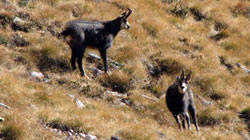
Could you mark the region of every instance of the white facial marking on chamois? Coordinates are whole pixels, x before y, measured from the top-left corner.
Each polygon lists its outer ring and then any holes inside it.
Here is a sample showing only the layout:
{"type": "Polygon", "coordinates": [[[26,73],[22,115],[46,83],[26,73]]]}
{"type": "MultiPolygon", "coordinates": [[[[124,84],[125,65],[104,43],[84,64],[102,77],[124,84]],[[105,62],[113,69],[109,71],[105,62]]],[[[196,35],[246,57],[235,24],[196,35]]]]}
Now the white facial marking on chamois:
{"type": "Polygon", "coordinates": [[[182,82],[184,83],[179,84],[178,87],[178,91],[182,94],[184,94],[186,92],[187,88],[188,87],[186,83],[182,82]]]}
{"type": "Polygon", "coordinates": [[[121,27],[119,28],[124,29],[130,29],[130,24],[126,21],[127,22],[123,21],[121,24],[121,27]]]}

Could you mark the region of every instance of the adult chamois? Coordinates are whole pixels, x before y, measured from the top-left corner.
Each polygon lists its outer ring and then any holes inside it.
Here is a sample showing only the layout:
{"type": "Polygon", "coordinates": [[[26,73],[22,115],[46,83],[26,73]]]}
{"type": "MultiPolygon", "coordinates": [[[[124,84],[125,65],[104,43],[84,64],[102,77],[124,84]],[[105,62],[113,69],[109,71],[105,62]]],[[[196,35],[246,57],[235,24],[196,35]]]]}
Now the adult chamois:
{"type": "Polygon", "coordinates": [[[78,20],[74,20],[67,23],[64,30],[61,34],[62,35],[63,35],[67,43],[70,47],[72,52],[71,61],[71,65],[73,70],[77,69],[76,68],[76,60],[82,76],[87,76],[82,65],[82,59],[84,55],[86,47],[96,49],[99,51],[104,63],[105,73],[110,74],[107,61],[107,49],[111,47],[114,39],[120,30],[125,29],[130,29],[130,25],[127,20],[127,18],[131,15],[132,11],[129,7],[127,11],[126,11],[120,16],[110,21],[94,21],[78,20]]]}
{"type": "Polygon", "coordinates": [[[174,117],[178,125],[179,129],[181,129],[181,127],[180,118],[182,121],[182,125],[184,129],[186,128],[185,121],[186,119],[188,126],[189,130],[190,128],[190,121],[189,113],[190,113],[192,117],[193,121],[197,131],[199,131],[198,125],[196,119],[196,111],[194,103],[193,94],[193,93],[190,87],[189,88],[189,83],[191,76],[192,70],[186,77],[185,74],[185,70],[183,69],[180,77],[178,76],[173,84],[170,86],[169,87],[166,94],[166,103],[168,108],[174,117]]]}

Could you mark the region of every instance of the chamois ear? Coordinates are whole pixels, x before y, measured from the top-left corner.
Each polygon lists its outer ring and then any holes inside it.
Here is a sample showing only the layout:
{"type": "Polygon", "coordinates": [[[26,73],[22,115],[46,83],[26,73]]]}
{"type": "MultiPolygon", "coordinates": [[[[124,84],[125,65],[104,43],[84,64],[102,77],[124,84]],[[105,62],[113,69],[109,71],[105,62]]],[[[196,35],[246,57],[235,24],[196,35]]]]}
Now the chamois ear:
{"type": "Polygon", "coordinates": [[[185,75],[185,71],[183,67],[182,72],[180,78],[183,79],[184,79],[185,75]]]}
{"type": "Polygon", "coordinates": [[[124,11],[121,15],[120,17],[122,17],[126,16],[127,11],[124,11]]]}
{"type": "Polygon", "coordinates": [[[189,82],[191,78],[192,70],[191,70],[187,76],[186,79],[187,82],[189,82]]]}

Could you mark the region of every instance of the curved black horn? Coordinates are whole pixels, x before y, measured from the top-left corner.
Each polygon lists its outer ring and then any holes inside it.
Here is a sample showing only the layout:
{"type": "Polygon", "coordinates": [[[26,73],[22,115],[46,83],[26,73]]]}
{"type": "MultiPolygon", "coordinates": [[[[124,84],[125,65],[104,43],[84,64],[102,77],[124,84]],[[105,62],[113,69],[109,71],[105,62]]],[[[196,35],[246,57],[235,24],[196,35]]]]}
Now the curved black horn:
{"type": "Polygon", "coordinates": [[[132,9],[128,8],[128,12],[126,16],[127,19],[128,15],[129,17],[132,12],[132,9]]]}
{"type": "Polygon", "coordinates": [[[184,68],[182,68],[182,72],[180,78],[183,79],[184,79],[185,75],[185,71],[184,68]]]}

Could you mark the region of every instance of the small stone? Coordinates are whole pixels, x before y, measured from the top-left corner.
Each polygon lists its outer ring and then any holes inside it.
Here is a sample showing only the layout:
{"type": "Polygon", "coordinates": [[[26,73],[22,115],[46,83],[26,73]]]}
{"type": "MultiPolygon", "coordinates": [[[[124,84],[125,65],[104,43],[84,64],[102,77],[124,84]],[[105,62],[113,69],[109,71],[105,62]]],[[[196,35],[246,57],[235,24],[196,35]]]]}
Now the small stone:
{"type": "Polygon", "coordinates": [[[85,139],[86,138],[88,137],[84,134],[82,133],[79,133],[80,136],[85,139]]]}
{"type": "Polygon", "coordinates": [[[41,72],[32,71],[34,72],[31,72],[31,76],[34,78],[36,78],[41,80],[45,77],[44,76],[41,72]]]}
{"type": "Polygon", "coordinates": [[[166,139],[166,135],[165,134],[161,132],[157,132],[159,137],[162,139],[166,139]]]}
{"type": "Polygon", "coordinates": [[[88,138],[91,140],[97,140],[97,137],[93,135],[88,134],[87,137],[88,138]]]}
{"type": "Polygon", "coordinates": [[[75,101],[77,105],[78,108],[84,108],[86,106],[78,99],[75,100],[75,101]]]}
{"type": "Polygon", "coordinates": [[[122,139],[116,136],[112,136],[111,139],[112,140],[122,140],[122,139]]]}
{"type": "Polygon", "coordinates": [[[11,109],[11,108],[3,103],[0,103],[0,107],[1,106],[7,109],[11,109]]]}
{"type": "Polygon", "coordinates": [[[0,118],[0,122],[3,122],[5,119],[1,117],[0,118]]]}

